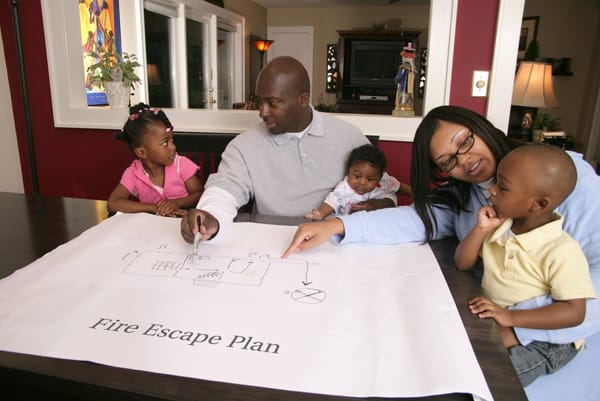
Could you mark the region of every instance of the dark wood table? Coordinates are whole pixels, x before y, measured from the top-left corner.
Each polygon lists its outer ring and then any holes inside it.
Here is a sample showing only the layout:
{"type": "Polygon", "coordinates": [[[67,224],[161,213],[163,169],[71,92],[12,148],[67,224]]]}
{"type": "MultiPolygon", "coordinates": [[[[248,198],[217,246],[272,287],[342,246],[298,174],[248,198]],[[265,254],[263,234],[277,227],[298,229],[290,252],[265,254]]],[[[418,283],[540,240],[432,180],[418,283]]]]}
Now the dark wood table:
{"type": "MultiPolygon", "coordinates": [[[[5,352],[0,352],[0,395],[3,399],[26,400],[208,400],[230,401],[245,400],[327,401],[358,400],[361,398],[329,396],[216,382],[133,370],[92,363],[5,352]]],[[[105,201],[4,193],[0,192],[1,217],[0,222],[1,263],[0,278],[5,277],[63,243],[68,241],[107,217],[105,201]]],[[[431,245],[447,281],[474,349],[495,401],[518,401],[527,399],[509,360],[493,321],[476,319],[468,312],[467,300],[480,293],[479,286],[471,275],[455,269],[453,258],[456,240],[452,238],[433,242],[431,245]]],[[[276,218],[263,216],[241,215],[239,220],[283,224],[298,224],[297,218],[276,218]]],[[[468,394],[451,394],[442,396],[402,399],[407,400],[473,400],[468,394]]],[[[385,399],[373,397],[369,400],[385,399]]]]}

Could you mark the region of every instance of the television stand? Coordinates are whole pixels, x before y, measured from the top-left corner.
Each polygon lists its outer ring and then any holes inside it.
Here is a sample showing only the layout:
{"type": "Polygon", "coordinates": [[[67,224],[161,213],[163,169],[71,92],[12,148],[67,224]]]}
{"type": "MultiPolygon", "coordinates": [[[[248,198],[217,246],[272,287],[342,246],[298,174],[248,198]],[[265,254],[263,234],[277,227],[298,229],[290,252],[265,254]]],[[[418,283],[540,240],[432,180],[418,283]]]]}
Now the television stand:
{"type": "Polygon", "coordinates": [[[338,99],[333,111],[337,113],[373,114],[378,114],[391,115],[395,105],[394,100],[382,100],[338,99]]]}
{"type": "MultiPolygon", "coordinates": [[[[336,92],[337,102],[333,111],[341,113],[376,114],[384,114],[391,115],[395,105],[398,69],[402,61],[402,51],[410,43],[413,48],[419,49],[418,37],[421,33],[417,31],[360,30],[348,31],[338,31],[339,37],[339,58],[340,78],[337,82],[336,92]]],[[[413,87],[417,88],[417,73],[413,87]]]]}

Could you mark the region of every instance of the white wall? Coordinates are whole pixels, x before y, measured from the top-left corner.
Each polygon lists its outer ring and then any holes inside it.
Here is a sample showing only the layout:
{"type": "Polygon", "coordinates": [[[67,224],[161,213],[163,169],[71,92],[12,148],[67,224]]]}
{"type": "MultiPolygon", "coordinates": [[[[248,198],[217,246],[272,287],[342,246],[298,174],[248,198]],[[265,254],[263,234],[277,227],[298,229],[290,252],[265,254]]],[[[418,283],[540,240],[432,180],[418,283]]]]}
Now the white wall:
{"type": "Polygon", "coordinates": [[[13,117],[13,111],[7,77],[7,71],[2,38],[0,34],[0,111],[0,128],[0,142],[3,144],[0,147],[0,191],[9,192],[24,193],[24,189],[16,136],[16,132],[13,117]]]}

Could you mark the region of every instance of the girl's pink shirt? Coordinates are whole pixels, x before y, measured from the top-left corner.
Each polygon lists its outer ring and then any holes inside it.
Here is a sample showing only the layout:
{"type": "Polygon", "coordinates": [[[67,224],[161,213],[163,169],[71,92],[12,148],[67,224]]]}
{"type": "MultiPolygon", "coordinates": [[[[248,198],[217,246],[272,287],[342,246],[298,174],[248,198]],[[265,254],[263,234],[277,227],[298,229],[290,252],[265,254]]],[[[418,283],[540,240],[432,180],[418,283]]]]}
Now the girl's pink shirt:
{"type": "Polygon", "coordinates": [[[170,200],[186,197],[188,193],[185,185],[185,181],[195,174],[201,168],[186,157],[177,155],[173,163],[169,165],[165,166],[165,181],[162,195],[150,180],[143,167],[141,160],[137,159],[133,161],[129,167],[123,172],[120,183],[128,190],[130,194],[138,199],[141,203],[151,203],[155,204],[161,200],[166,199],[170,200]]]}

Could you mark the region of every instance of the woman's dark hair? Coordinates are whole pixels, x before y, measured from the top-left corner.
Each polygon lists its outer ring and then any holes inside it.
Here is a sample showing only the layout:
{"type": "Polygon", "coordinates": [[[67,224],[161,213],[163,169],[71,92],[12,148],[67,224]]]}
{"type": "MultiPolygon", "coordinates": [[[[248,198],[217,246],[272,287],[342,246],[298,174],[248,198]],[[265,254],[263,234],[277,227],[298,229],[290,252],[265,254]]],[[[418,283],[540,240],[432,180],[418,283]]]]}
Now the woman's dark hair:
{"type": "Polygon", "coordinates": [[[115,139],[124,141],[132,152],[141,145],[143,136],[146,132],[149,125],[159,122],[165,125],[168,131],[173,130],[173,126],[162,109],[152,108],[147,104],[139,103],[129,109],[129,117],[124,125],[122,130],[114,134],[115,139]]]}
{"type": "Polygon", "coordinates": [[[381,176],[385,171],[387,163],[384,153],[380,150],[374,146],[370,144],[366,144],[356,148],[352,150],[350,154],[346,163],[346,174],[349,171],[351,166],[355,163],[361,161],[365,161],[377,167],[380,171],[381,176]]]}
{"type": "Polygon", "coordinates": [[[507,137],[502,131],[498,129],[487,119],[474,111],[458,106],[441,106],[431,110],[423,119],[416,131],[413,143],[410,177],[413,200],[415,208],[425,227],[426,233],[425,241],[430,241],[437,227],[435,216],[431,213],[434,206],[449,208],[456,212],[465,209],[465,204],[469,201],[471,184],[455,179],[440,171],[430,157],[430,142],[439,125],[439,121],[446,121],[464,126],[471,130],[476,136],[476,140],[482,140],[487,146],[495,158],[496,164],[511,150],[518,147],[520,143],[507,137]]]}

